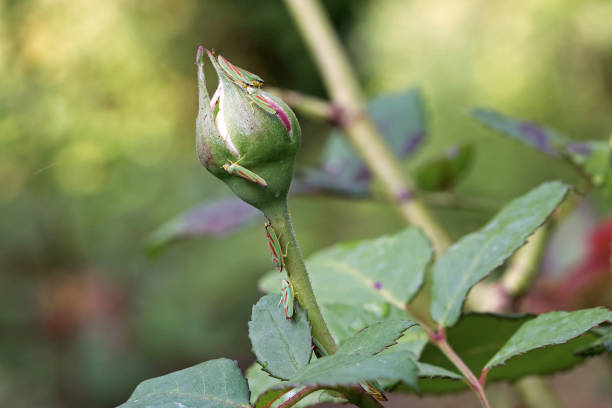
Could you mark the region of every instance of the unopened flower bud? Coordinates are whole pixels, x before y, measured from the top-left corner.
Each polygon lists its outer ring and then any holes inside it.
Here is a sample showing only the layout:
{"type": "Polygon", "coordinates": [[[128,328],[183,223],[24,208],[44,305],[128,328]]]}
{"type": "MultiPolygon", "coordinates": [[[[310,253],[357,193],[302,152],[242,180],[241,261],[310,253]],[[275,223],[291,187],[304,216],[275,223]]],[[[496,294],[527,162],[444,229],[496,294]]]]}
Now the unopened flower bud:
{"type": "Polygon", "coordinates": [[[260,209],[285,200],[291,182],[295,155],[300,144],[301,132],[295,115],[283,101],[259,88],[263,82],[259,77],[235,66],[221,56],[217,56],[200,46],[197,53],[196,60],[198,74],[199,108],[196,123],[196,146],[198,156],[201,162],[210,172],[223,181],[244,201],[260,209]],[[211,99],[208,95],[203,68],[205,51],[208,55],[218,75],[218,87],[211,99]]]}

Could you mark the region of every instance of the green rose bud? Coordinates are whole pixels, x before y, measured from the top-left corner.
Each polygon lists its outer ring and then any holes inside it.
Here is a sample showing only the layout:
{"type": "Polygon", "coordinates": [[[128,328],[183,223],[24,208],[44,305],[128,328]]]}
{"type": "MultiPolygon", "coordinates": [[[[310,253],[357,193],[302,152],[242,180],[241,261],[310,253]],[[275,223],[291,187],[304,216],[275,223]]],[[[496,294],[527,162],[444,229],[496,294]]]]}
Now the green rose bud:
{"type": "Polygon", "coordinates": [[[268,206],[275,205],[285,200],[291,181],[295,155],[300,144],[301,134],[299,125],[294,113],[282,100],[259,89],[263,81],[257,76],[235,66],[220,56],[218,60],[211,52],[199,46],[196,58],[198,73],[199,107],[196,123],[196,145],[198,157],[203,165],[213,174],[227,184],[234,193],[244,201],[262,210],[268,206]],[[204,71],[204,51],[206,51],[217,73],[219,80],[218,87],[211,100],[206,89],[204,71]]]}

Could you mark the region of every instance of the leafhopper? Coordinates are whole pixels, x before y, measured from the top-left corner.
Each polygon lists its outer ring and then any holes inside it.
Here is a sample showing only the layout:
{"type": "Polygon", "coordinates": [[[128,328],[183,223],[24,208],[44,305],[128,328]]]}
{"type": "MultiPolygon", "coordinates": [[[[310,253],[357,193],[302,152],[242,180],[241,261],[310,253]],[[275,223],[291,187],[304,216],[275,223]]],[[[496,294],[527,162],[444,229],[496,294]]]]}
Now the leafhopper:
{"type": "Polygon", "coordinates": [[[273,114],[277,114],[276,110],[270,100],[263,95],[261,90],[252,86],[248,86],[246,89],[247,94],[251,101],[268,113],[273,114]]]}
{"type": "Polygon", "coordinates": [[[270,222],[266,222],[264,226],[272,260],[274,267],[279,271],[277,272],[282,272],[284,266],[284,262],[283,257],[286,255],[282,253],[280,242],[276,233],[270,222]]]}
{"type": "Polygon", "coordinates": [[[280,304],[282,303],[285,314],[287,320],[291,320],[294,313],[294,293],[292,284],[287,280],[283,279],[281,283],[281,297],[279,303],[280,304]]]}
{"type": "Polygon", "coordinates": [[[263,187],[267,187],[267,183],[265,179],[255,173],[236,163],[231,162],[223,165],[222,167],[228,174],[237,176],[242,178],[246,180],[259,185],[263,187]]]}
{"type": "Polygon", "coordinates": [[[220,55],[217,58],[218,63],[226,74],[236,83],[243,88],[245,88],[249,86],[254,87],[261,87],[264,82],[262,78],[257,75],[252,73],[237,66],[228,61],[227,59],[220,55]]]}

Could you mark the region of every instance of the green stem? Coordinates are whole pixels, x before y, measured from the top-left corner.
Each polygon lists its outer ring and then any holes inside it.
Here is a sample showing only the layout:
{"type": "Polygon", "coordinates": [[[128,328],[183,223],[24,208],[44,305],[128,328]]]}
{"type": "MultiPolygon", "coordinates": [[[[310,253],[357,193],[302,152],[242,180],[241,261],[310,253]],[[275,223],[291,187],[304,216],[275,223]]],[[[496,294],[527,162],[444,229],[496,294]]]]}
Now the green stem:
{"type": "Polygon", "coordinates": [[[309,320],[312,327],[312,334],[331,355],[336,352],[336,344],[328,329],[315,297],[299,245],[293,227],[285,199],[279,204],[265,208],[264,213],[270,220],[278,236],[282,249],[287,251],[284,259],[284,263],[289,279],[293,286],[296,297],[301,307],[307,311],[309,320]]]}
{"type": "Polygon", "coordinates": [[[333,123],[336,120],[337,112],[333,105],[326,100],[313,96],[304,94],[296,91],[285,89],[268,87],[266,90],[271,93],[277,96],[297,111],[297,112],[309,117],[317,119],[322,119],[333,123]]]}
{"type": "Polygon", "coordinates": [[[329,20],[317,0],[284,0],[314,58],[335,106],[341,109],[343,117],[341,121],[345,133],[367,165],[381,182],[385,193],[401,216],[409,223],[421,227],[432,242],[438,254],[444,252],[450,244],[450,239],[416,193],[413,180],[405,173],[395,155],[389,148],[367,113],[364,96],[361,91],[355,75],[329,20]]]}

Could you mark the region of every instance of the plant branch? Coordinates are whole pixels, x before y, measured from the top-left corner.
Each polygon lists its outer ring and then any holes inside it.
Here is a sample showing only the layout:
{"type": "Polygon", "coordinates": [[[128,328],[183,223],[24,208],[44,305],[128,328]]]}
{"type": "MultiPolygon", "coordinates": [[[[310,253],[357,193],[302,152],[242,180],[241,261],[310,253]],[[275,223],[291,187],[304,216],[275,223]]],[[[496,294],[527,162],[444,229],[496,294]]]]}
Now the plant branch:
{"type": "Polygon", "coordinates": [[[297,392],[288,399],[276,407],[279,408],[287,408],[291,407],[297,403],[308,395],[315,391],[321,388],[314,386],[306,386],[297,392]]]}
{"type": "Polygon", "coordinates": [[[460,371],[466,380],[466,382],[471,389],[476,393],[483,408],[491,408],[485,394],[483,386],[468,367],[447,342],[445,334],[443,333],[439,335],[430,336],[431,341],[439,347],[440,349],[460,371]]]}
{"type": "Polygon", "coordinates": [[[329,102],[327,100],[295,91],[286,89],[269,87],[265,90],[275,95],[276,95],[285,102],[300,113],[306,116],[318,119],[322,119],[335,124],[337,121],[339,114],[339,109],[329,102]]]}
{"type": "Polygon", "coordinates": [[[421,227],[432,242],[437,253],[441,254],[450,244],[450,239],[416,193],[413,180],[407,175],[394,154],[388,147],[367,113],[364,97],[358,84],[356,77],[344,52],[339,40],[321,6],[316,0],[284,0],[304,39],[318,67],[334,105],[341,107],[343,114],[342,125],[346,134],[367,165],[382,183],[385,193],[400,214],[407,222],[421,227]]]}
{"type": "MultiPolygon", "coordinates": [[[[316,0],[284,0],[317,64],[333,103],[342,109],[344,118],[341,124],[347,136],[372,172],[377,176],[384,188],[384,192],[406,222],[419,226],[431,240],[438,256],[450,246],[450,238],[422,201],[416,194],[414,181],[407,175],[394,154],[389,148],[367,113],[365,102],[354,73],[344,52],[339,40],[321,6],[316,0]]],[[[489,407],[484,391],[475,376],[456,353],[450,347],[443,336],[436,344],[458,368],[463,374],[485,408],[489,407]]],[[[430,320],[428,316],[418,316],[425,330],[431,333],[430,320]]],[[[404,311],[408,307],[403,305],[404,311]]]]}
{"type": "Polygon", "coordinates": [[[328,329],[315,297],[299,245],[293,227],[287,206],[286,200],[283,200],[281,205],[270,207],[265,209],[264,213],[271,222],[278,236],[282,248],[286,248],[287,253],[284,259],[284,264],[288,277],[293,286],[297,300],[302,308],[307,311],[309,321],[312,327],[312,334],[330,354],[334,354],[336,350],[336,344],[328,329]]]}

